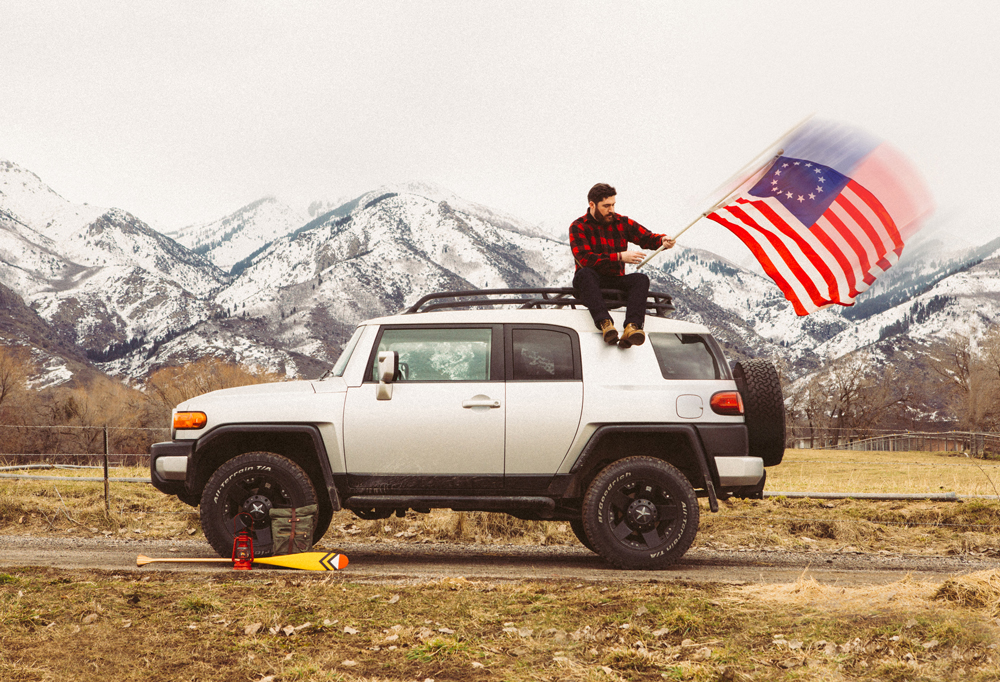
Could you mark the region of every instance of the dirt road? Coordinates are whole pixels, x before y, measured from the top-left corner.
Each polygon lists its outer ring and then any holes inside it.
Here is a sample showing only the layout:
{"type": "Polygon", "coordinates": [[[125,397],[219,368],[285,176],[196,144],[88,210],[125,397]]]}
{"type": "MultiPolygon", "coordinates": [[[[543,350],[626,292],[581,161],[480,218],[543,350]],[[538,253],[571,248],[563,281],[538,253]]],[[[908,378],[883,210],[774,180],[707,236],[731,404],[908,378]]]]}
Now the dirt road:
{"type": "MultiPolygon", "coordinates": [[[[358,542],[319,546],[323,550],[344,552],[351,561],[347,569],[339,574],[343,579],[392,582],[423,581],[455,576],[494,580],[529,579],[566,579],[592,581],[660,581],[785,583],[806,575],[820,582],[849,585],[890,583],[911,574],[915,579],[938,581],[957,574],[1000,568],[1000,559],[953,556],[765,551],[732,551],[692,549],[676,567],[662,571],[622,571],[611,568],[598,557],[582,547],[546,546],[430,544],[358,542]]],[[[139,554],[155,557],[216,557],[207,544],[196,541],[148,541],[113,539],[0,536],[0,569],[31,566],[145,573],[160,571],[209,572],[230,571],[225,565],[156,563],[138,569],[134,561],[139,554]]]]}

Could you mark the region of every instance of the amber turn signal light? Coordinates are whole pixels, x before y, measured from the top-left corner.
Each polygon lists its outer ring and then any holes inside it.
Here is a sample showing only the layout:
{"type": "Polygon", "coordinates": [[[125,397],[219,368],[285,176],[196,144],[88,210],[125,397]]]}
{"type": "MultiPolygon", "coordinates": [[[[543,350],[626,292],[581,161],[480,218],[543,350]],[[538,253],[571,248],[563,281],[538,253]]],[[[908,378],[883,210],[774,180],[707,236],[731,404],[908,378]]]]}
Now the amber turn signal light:
{"type": "Polygon", "coordinates": [[[711,397],[710,404],[713,411],[720,415],[738,416],[744,414],[744,408],[742,398],[738,391],[723,391],[715,394],[711,397]]]}
{"type": "Polygon", "coordinates": [[[173,423],[173,429],[201,429],[207,424],[207,415],[202,412],[178,412],[174,414],[173,423]]]}

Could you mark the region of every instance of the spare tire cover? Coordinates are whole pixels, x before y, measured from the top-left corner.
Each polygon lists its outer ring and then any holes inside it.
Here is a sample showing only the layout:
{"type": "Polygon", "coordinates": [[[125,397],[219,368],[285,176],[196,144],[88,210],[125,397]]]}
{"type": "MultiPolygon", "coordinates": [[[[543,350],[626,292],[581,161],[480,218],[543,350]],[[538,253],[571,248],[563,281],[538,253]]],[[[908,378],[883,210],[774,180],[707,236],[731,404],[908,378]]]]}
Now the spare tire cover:
{"type": "Polygon", "coordinates": [[[782,462],[785,446],[785,414],[782,390],[776,370],[771,362],[763,359],[751,359],[737,363],[733,369],[733,374],[744,403],[745,418],[748,434],[749,455],[762,458],[764,466],[774,466],[782,462]]]}

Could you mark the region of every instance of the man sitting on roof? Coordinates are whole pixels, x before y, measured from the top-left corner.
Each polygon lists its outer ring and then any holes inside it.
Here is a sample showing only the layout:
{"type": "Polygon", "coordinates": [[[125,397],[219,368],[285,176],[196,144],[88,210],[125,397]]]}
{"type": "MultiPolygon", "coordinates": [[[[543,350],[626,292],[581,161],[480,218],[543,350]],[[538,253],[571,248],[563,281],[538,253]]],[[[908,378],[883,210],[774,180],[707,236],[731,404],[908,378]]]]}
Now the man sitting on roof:
{"type": "Polygon", "coordinates": [[[615,213],[616,189],[608,184],[598,182],[588,193],[589,211],[573,222],[569,231],[570,243],[576,265],[576,271],[573,282],[577,297],[587,306],[606,343],[617,344],[623,349],[645,342],[643,327],[649,283],[647,275],[637,272],[626,275],[624,269],[625,263],[638,264],[645,258],[644,252],[627,250],[628,241],[645,248],[654,249],[661,247],[673,248],[675,240],[663,234],[653,233],[629,218],[615,213]],[[627,294],[625,325],[620,339],[601,293],[601,288],[621,290],[627,294]]]}

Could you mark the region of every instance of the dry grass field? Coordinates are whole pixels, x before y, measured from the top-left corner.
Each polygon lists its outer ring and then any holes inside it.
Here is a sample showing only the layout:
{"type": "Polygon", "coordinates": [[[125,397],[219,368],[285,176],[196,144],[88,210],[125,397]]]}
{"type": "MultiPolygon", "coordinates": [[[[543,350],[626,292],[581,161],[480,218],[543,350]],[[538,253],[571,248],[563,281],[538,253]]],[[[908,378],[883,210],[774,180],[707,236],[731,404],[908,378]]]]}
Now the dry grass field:
{"type": "MultiPolygon", "coordinates": [[[[714,515],[702,500],[702,525],[694,546],[802,549],[841,549],[850,545],[862,550],[934,554],[983,553],[994,555],[1000,550],[1000,501],[987,499],[966,499],[959,501],[814,499],[778,496],[759,500],[727,500],[714,515]]],[[[200,538],[201,532],[197,511],[147,485],[111,482],[107,514],[103,482],[48,481],[0,478],[0,534],[68,534],[90,537],[121,535],[155,538],[200,538]]],[[[768,470],[767,492],[954,493],[960,496],[997,496],[994,485],[1000,486],[1000,462],[973,460],[953,454],[908,452],[895,453],[789,450],[782,465],[768,470]]],[[[577,544],[567,523],[521,521],[502,514],[435,512],[425,515],[410,513],[406,517],[364,522],[347,511],[336,514],[326,539],[391,539],[401,541],[505,542],[533,544],[577,544]]],[[[99,476],[100,470],[66,469],[24,472],[32,475],[99,476]]],[[[139,477],[149,475],[144,468],[113,469],[112,477],[139,477]]]]}
{"type": "Polygon", "coordinates": [[[831,451],[827,450],[787,450],[783,464],[768,470],[767,491],[810,492],[898,493],[906,494],[953,493],[964,495],[1000,496],[1000,461],[973,459],[959,453],[831,451]]]}
{"type": "MultiPolygon", "coordinates": [[[[500,584],[456,578],[407,585],[352,582],[349,570],[338,574],[221,571],[217,573],[70,571],[43,568],[0,568],[0,680],[33,681],[51,680],[244,680],[255,682],[302,680],[867,680],[1000,680],[1000,572],[988,571],[934,583],[905,579],[890,585],[850,587],[816,583],[806,573],[796,583],[778,585],[647,582],[508,581],[500,584]]],[[[704,510],[696,547],[763,547],[801,550],[854,548],[872,552],[1000,556],[1000,503],[994,500],[926,501],[821,500],[774,497],[724,502],[718,515],[704,510]]],[[[0,480],[0,534],[199,538],[197,512],[142,485],[114,483],[107,515],[102,483],[0,480]]],[[[768,471],[768,490],[788,492],[952,492],[962,495],[994,495],[1000,464],[938,454],[791,451],[782,465],[768,471]]],[[[344,511],[336,516],[324,544],[343,538],[406,542],[460,542],[577,543],[565,523],[520,522],[500,515],[441,512],[365,522],[344,511]]]]}

